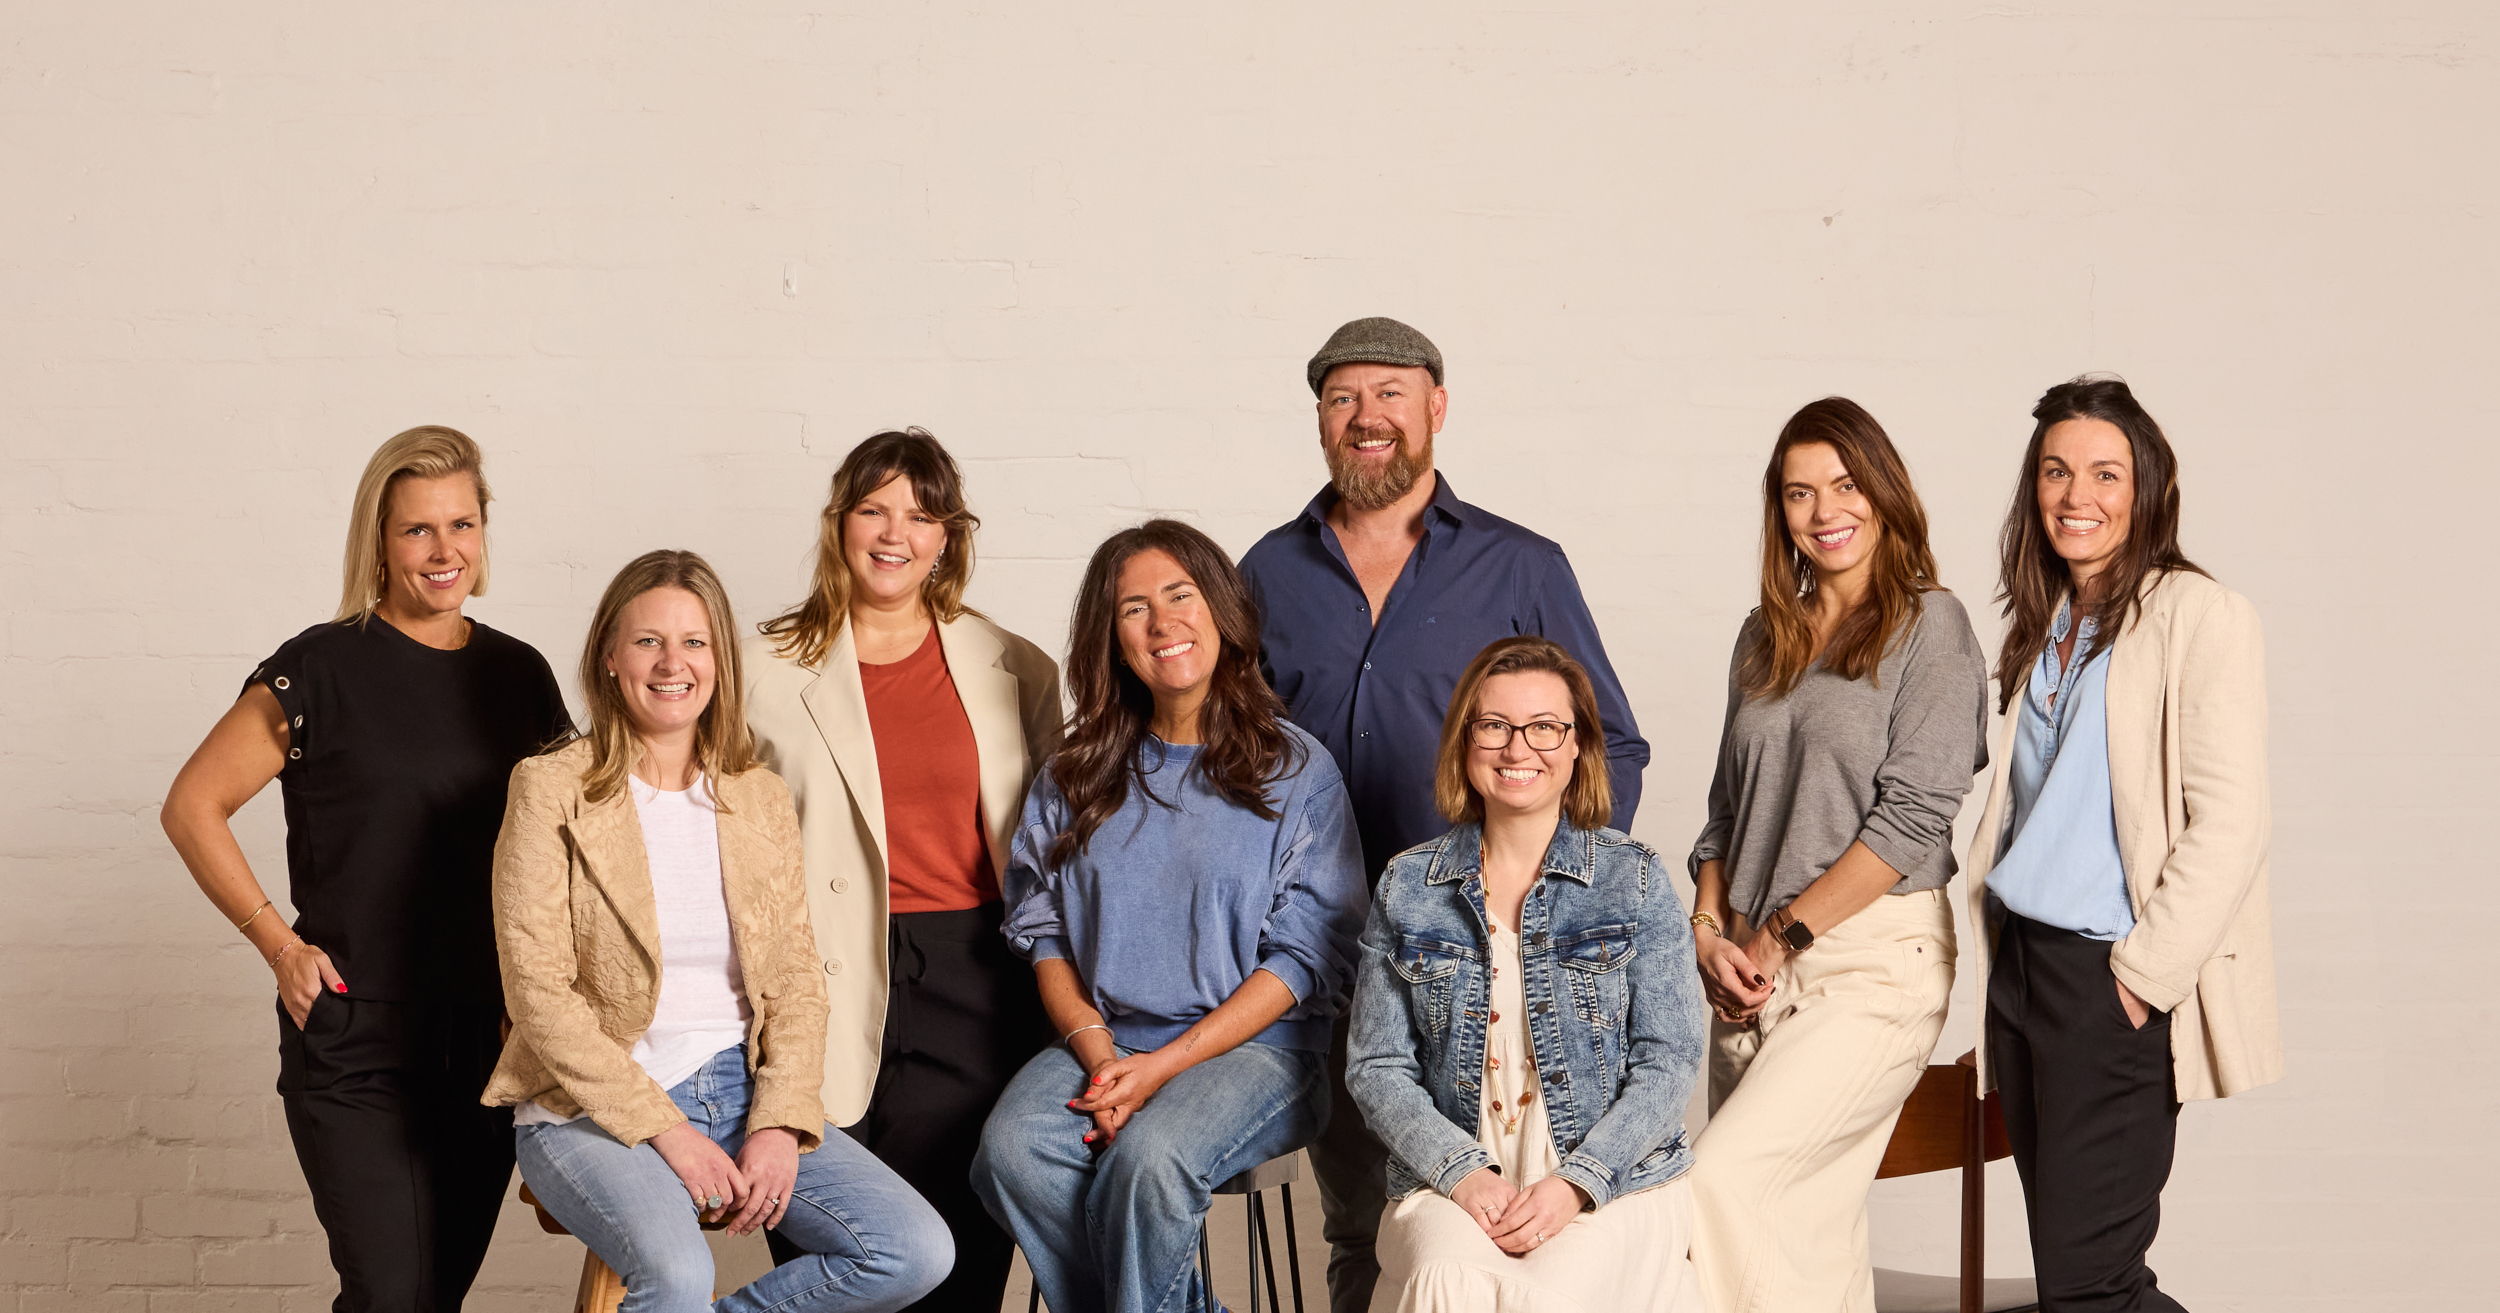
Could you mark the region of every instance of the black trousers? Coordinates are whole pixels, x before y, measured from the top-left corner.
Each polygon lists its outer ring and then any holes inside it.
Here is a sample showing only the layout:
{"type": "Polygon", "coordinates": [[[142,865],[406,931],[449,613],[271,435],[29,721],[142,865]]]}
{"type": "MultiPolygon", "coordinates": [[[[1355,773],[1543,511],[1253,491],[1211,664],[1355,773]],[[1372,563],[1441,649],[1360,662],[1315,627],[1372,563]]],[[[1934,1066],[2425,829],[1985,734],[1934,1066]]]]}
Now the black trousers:
{"type": "Polygon", "coordinates": [[[2111,944],[2013,915],[1991,903],[2001,926],[1988,984],[1987,1039],[2011,1147],[2024,1189],[2041,1308],[2048,1313],[2168,1313],[2182,1307],[2161,1290],[2145,1259],[2158,1229],[2161,1193],[2173,1164],[2178,1103],[2173,1096],[2170,1014],[2154,1010],[2140,1029],[2127,1018],[2110,967],[2111,944]]]}
{"type": "MultiPolygon", "coordinates": [[[[969,910],[895,914],[889,918],[889,999],[879,1072],[867,1113],[846,1131],[922,1195],[947,1223],[956,1244],[956,1264],[946,1280],[911,1308],[925,1313],[997,1313],[1012,1263],[1013,1241],[990,1217],[970,1186],[970,1168],[985,1120],[1009,1081],[1053,1037],[1031,971],[1000,935],[1001,907],[993,904],[969,910]]],[[[775,1263],[789,1261],[798,1251],[768,1232],[775,1263]]]]}
{"type": "Polygon", "coordinates": [[[279,1004],[280,1093],[293,1143],[340,1282],[333,1313],[457,1313],[486,1254],[515,1162],[511,1112],[478,1105],[500,1050],[500,1007],[494,1004],[391,1003],[323,993],[299,1030],[279,1004]]]}

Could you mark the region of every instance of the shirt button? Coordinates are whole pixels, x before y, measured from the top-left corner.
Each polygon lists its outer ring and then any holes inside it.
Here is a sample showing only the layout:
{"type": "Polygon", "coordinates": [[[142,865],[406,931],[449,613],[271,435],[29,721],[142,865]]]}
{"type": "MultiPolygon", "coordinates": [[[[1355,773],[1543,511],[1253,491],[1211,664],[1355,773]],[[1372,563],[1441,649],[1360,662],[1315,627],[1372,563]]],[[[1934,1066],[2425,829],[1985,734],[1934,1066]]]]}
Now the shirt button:
{"type": "Polygon", "coordinates": [[[1366,731],[1358,732],[1358,737],[1361,738],[1367,739],[1371,737],[1370,732],[1366,731]]]}
{"type": "Polygon", "coordinates": [[[842,970],[842,963],[837,959],[826,959],[823,963],[823,970],[829,976],[838,976],[842,970]]]}
{"type": "Polygon", "coordinates": [[[847,879],[842,877],[834,877],[829,882],[829,888],[836,893],[847,892],[849,885],[847,879]]]}
{"type": "Polygon", "coordinates": [[[1365,661],[1362,666],[1362,670],[1369,671],[1373,668],[1371,662],[1365,661]]]}

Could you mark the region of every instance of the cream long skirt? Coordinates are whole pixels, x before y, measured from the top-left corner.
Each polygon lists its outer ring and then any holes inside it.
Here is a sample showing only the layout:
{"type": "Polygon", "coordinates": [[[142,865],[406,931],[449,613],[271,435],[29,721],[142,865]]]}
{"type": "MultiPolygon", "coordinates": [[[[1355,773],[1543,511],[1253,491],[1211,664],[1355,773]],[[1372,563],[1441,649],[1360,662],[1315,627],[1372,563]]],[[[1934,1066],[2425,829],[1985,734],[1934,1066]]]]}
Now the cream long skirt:
{"type": "MultiPolygon", "coordinates": [[[[1698,1313],[1703,1307],[1688,1250],[1694,1223],[1690,1187],[1680,1178],[1576,1216],[1546,1242],[1519,1257],[1504,1252],[1451,1198],[1425,1189],[1390,1204],[1382,1219],[1376,1248],[1382,1271],[1372,1302],[1372,1313],[1698,1313]]],[[[1525,1187],[1551,1174],[1559,1164],[1547,1116],[1532,1092],[1538,1087],[1526,1025],[1515,930],[1496,929],[1493,944],[1492,1016],[1478,1136],[1508,1179],[1525,1187]]]]}

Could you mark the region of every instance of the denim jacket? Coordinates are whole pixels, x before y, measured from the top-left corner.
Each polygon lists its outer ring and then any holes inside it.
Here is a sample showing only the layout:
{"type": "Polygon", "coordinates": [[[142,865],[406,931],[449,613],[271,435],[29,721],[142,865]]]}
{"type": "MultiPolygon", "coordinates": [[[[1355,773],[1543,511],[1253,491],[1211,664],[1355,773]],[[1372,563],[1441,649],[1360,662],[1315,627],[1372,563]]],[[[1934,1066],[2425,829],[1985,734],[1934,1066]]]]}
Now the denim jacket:
{"type": "MultiPolygon", "coordinates": [[[[1520,916],[1521,955],[1531,1040],[1560,1164],[1558,1174],[1581,1188],[1595,1205],[1673,1180],[1691,1165],[1681,1121],[1703,1058],[1705,1018],[1690,929],[1666,865],[1650,848],[1613,829],[1583,830],[1560,823],[1520,916]]],[[[1490,998],[1489,939],[1481,873],[1481,828],[1464,822],[1440,838],[1396,856],[1383,875],[1363,934],[1346,1081],[1371,1130],[1389,1150],[1388,1187],[1394,1199],[1427,1187],[1445,1193],[1493,1159],[1477,1139],[1490,998]]]]}

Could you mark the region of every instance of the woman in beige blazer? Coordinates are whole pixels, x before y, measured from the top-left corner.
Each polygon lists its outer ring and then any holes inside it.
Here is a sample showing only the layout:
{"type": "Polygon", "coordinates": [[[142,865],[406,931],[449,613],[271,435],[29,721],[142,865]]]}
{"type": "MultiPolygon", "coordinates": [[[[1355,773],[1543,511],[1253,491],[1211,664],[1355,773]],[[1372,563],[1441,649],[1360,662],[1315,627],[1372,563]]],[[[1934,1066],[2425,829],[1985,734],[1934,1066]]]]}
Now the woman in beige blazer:
{"type": "Polygon", "coordinates": [[[482,1102],[515,1106],[516,1157],[539,1202],[623,1276],[630,1313],[889,1310],[910,1303],[943,1278],[952,1249],[936,1214],[889,1170],[843,1136],[827,1138],[820,1095],[825,1005],[802,892],[797,819],[781,781],[757,764],[740,714],[737,649],[715,644],[735,632],[726,597],[710,567],[691,553],[660,550],[632,561],[606,589],[584,647],[581,676],[591,716],[586,736],[515,767],[493,869],[495,928],[512,1031],[482,1102]],[[733,1233],[771,1226],[794,1257],[714,1305],[712,1258],[697,1221],[726,1217],[733,1233]]]}
{"type": "Polygon", "coordinates": [[[746,717],[763,760],[789,781],[801,818],[816,958],[832,999],[823,1088],[830,1116],[929,1199],[954,1232],[958,1255],[954,1273],[924,1307],[996,1309],[1003,1295],[1012,1246],[972,1193],[967,1176],[982,1123],[1010,1078],[1052,1035],[1028,971],[1002,938],[999,880],[1028,785],[1061,736],[1058,668],[1040,649],[964,607],[976,526],[956,463],[928,432],[913,429],[876,434],[850,452],[832,478],[810,596],[748,640],[746,717]]]}
{"type": "Polygon", "coordinates": [[[2280,1076],[2266,877],[2269,824],[2262,638],[2252,606],[2189,562],[2178,546],[2179,496],[2171,447],[2123,381],[2085,377],[2050,389],[2032,412],[2036,423],[2003,537],[2001,594],[2009,623],[1997,668],[2006,722],[1995,758],[2000,764],[1971,854],[1974,921],[1987,931],[1982,1077],[1998,1088],[2026,1199],[2042,1304],[2054,1310],[2177,1310],[2147,1265],[2182,1101],[2228,1097],[2280,1076]]]}

